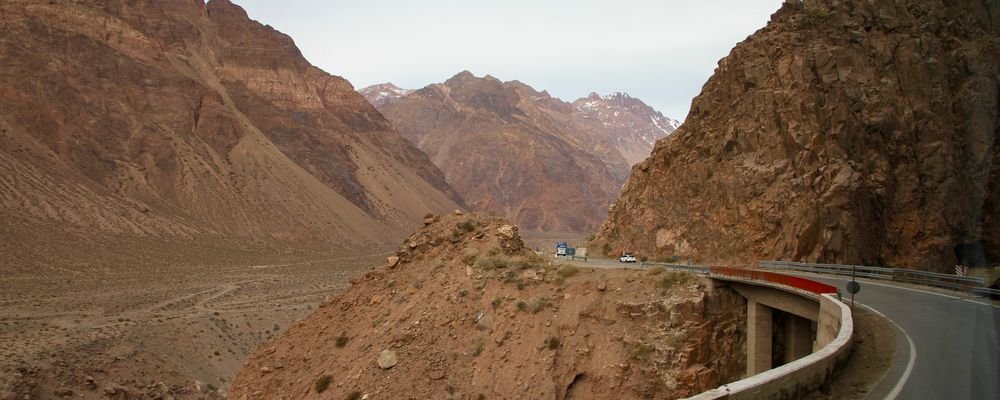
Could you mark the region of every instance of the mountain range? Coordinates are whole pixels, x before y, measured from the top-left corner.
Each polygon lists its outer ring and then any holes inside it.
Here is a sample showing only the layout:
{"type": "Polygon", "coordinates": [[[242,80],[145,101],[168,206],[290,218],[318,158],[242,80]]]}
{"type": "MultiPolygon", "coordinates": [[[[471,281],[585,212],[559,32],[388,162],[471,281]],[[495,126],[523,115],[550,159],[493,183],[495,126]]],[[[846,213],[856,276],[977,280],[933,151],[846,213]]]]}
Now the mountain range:
{"type": "Polygon", "coordinates": [[[504,82],[491,76],[477,77],[466,70],[443,82],[415,90],[402,89],[390,83],[369,86],[359,91],[397,127],[402,135],[422,149],[443,172],[447,180],[467,202],[472,210],[510,218],[526,230],[580,232],[595,229],[605,217],[607,208],[627,176],[631,165],[647,156],[655,141],[668,135],[679,125],[678,121],[667,118],[639,100],[622,93],[601,96],[596,94],[568,103],[518,81],[504,82]]]}
{"type": "Polygon", "coordinates": [[[6,2],[0,4],[3,26],[0,42],[5,67],[0,71],[0,210],[5,251],[28,263],[53,247],[79,242],[63,235],[85,239],[123,236],[184,241],[210,239],[264,243],[358,247],[394,241],[416,226],[426,212],[443,212],[463,207],[461,199],[426,155],[408,141],[344,79],[310,66],[288,36],[248,18],[242,9],[225,0],[206,3],[109,1],[104,3],[6,2]]]}

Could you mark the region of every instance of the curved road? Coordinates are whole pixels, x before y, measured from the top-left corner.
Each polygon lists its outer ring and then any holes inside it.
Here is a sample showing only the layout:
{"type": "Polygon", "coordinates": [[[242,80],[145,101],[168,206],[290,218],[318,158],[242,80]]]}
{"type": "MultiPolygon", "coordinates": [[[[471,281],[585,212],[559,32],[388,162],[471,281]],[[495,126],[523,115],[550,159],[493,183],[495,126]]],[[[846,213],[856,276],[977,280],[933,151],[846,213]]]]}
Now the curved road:
{"type": "MultiPolygon", "coordinates": [[[[890,285],[885,283],[859,279],[861,290],[855,297],[855,301],[876,311],[892,321],[898,329],[896,351],[892,366],[887,374],[867,397],[873,399],[1000,399],[1000,309],[975,296],[961,297],[890,285]]],[[[774,271],[807,277],[842,289],[845,294],[847,279],[832,276],[782,271],[774,271]]],[[[634,267],[621,264],[614,260],[592,259],[582,265],[607,268],[634,267]]]]}
{"type": "MultiPolygon", "coordinates": [[[[1000,399],[1000,308],[987,304],[977,296],[960,297],[859,279],[861,290],[855,297],[856,301],[877,311],[896,324],[903,332],[903,337],[897,337],[897,350],[902,349],[904,354],[897,351],[892,368],[883,382],[890,384],[889,392],[872,398],[927,399],[1000,399]]],[[[794,273],[841,288],[845,294],[847,279],[822,275],[794,273]]],[[[886,385],[880,384],[875,391],[880,393],[886,385]]]]}

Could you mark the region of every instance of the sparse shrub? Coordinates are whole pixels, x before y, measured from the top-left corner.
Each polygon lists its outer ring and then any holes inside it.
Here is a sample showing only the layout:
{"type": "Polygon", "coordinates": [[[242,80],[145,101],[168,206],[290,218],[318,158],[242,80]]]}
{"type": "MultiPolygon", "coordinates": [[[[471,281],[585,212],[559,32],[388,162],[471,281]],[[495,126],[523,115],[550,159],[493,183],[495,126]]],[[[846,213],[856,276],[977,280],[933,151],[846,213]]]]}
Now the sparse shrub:
{"type": "Polygon", "coordinates": [[[648,275],[654,276],[663,273],[666,269],[665,267],[661,266],[653,266],[646,271],[648,275]]]}
{"type": "Polygon", "coordinates": [[[467,232],[471,232],[475,230],[477,225],[470,220],[467,220],[456,224],[456,228],[462,231],[467,232]]]}
{"type": "Polygon", "coordinates": [[[342,334],[336,338],[335,341],[335,345],[337,348],[341,348],[345,347],[349,340],[349,338],[342,334]]]}
{"type": "Polygon", "coordinates": [[[557,272],[560,277],[564,278],[568,278],[573,276],[577,274],[579,270],[576,266],[568,264],[563,264],[558,268],[557,272]]]}
{"type": "Polygon", "coordinates": [[[501,304],[502,303],[502,299],[499,297],[495,297],[491,302],[491,304],[493,308],[494,309],[498,308],[501,304]]]}
{"type": "Polygon", "coordinates": [[[830,13],[823,6],[819,4],[814,3],[812,4],[806,5],[804,9],[805,13],[805,21],[812,24],[820,24],[826,21],[830,17],[830,13]]]}
{"type": "Polygon", "coordinates": [[[642,343],[632,348],[629,353],[632,358],[638,360],[647,361],[651,357],[655,350],[654,346],[650,344],[642,343]]]}
{"type": "Polygon", "coordinates": [[[471,353],[473,357],[477,357],[481,354],[484,349],[484,341],[480,338],[475,344],[473,349],[471,353]]]}
{"type": "Polygon", "coordinates": [[[457,297],[459,298],[463,298],[467,296],[468,292],[468,290],[466,289],[462,289],[457,293],[457,297]]]}
{"type": "MultiPolygon", "coordinates": [[[[504,276],[503,282],[507,283],[511,283],[522,284],[522,279],[518,273],[514,271],[507,271],[504,276]]],[[[523,287],[519,287],[519,289],[521,288],[523,287]]]]}
{"type": "Polygon", "coordinates": [[[557,350],[561,345],[561,340],[555,336],[551,336],[545,340],[545,347],[549,349],[550,350],[557,350]]]}
{"type": "Polygon", "coordinates": [[[683,272],[672,272],[665,275],[658,281],[657,286],[662,289],[666,289],[680,283],[685,282],[691,278],[691,274],[683,272]]]}
{"type": "Polygon", "coordinates": [[[526,310],[534,314],[539,312],[543,309],[551,305],[550,300],[545,296],[533,298],[527,305],[526,310]]]}
{"type": "Polygon", "coordinates": [[[445,391],[450,395],[454,395],[455,391],[454,387],[452,385],[448,384],[447,384],[445,388],[445,391]]]}
{"type": "Polygon", "coordinates": [[[477,263],[477,258],[479,254],[479,250],[474,247],[467,247],[462,250],[462,259],[466,264],[470,264],[477,263]]]}
{"type": "Polygon", "coordinates": [[[354,392],[349,393],[345,400],[360,400],[363,394],[359,391],[354,391],[354,392]]]}
{"type": "Polygon", "coordinates": [[[332,380],[332,376],[327,374],[320,377],[315,383],[314,390],[315,388],[316,393],[322,393],[327,390],[332,380]]]}
{"type": "Polygon", "coordinates": [[[522,311],[526,311],[528,307],[528,305],[526,301],[522,300],[518,300],[516,303],[516,306],[518,310],[522,311]]]}
{"type": "Polygon", "coordinates": [[[507,257],[492,255],[488,255],[488,256],[477,259],[475,263],[476,267],[484,270],[501,269],[509,267],[512,263],[511,259],[507,257]]]}
{"type": "Polygon", "coordinates": [[[432,219],[434,218],[434,214],[429,212],[428,213],[424,215],[424,219],[432,219]]]}
{"type": "Polygon", "coordinates": [[[528,256],[526,261],[529,266],[537,268],[538,267],[543,267],[547,265],[548,261],[546,258],[541,255],[532,252],[528,256]]]}

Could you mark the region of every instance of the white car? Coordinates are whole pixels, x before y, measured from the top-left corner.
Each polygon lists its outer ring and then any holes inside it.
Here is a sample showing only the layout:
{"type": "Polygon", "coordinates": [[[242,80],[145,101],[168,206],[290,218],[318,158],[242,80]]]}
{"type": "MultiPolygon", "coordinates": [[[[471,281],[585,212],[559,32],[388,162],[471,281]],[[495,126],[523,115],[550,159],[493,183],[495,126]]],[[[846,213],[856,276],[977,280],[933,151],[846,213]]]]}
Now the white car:
{"type": "Polygon", "coordinates": [[[636,258],[633,254],[627,253],[619,257],[619,262],[626,263],[633,263],[638,262],[636,258]]]}

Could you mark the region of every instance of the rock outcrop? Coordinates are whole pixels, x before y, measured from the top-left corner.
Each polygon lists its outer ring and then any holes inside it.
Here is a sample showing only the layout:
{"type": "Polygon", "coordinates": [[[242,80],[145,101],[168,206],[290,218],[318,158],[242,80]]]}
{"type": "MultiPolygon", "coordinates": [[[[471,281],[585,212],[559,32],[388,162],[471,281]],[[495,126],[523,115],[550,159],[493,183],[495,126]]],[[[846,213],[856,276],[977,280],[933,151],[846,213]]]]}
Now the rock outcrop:
{"type": "Polygon", "coordinates": [[[696,277],[659,270],[584,269],[568,265],[554,265],[524,248],[516,227],[498,219],[456,215],[438,217],[405,240],[394,259],[355,280],[347,291],[331,295],[315,312],[290,327],[282,336],[259,347],[230,386],[228,398],[524,398],[547,399],[582,398],[676,398],[688,396],[739,378],[745,370],[745,301],[729,288],[715,288],[696,277]]]}
{"type": "Polygon", "coordinates": [[[652,256],[685,256],[704,261],[727,260],[746,262],[759,258],[901,266],[940,269],[968,259],[1000,259],[1000,164],[996,163],[1000,69],[1000,3],[977,1],[879,1],[786,1],[767,26],[736,46],[722,62],[693,103],[688,119],[672,136],[659,142],[649,158],[636,166],[598,236],[607,254],[630,249],[652,256]]]}
{"type": "Polygon", "coordinates": [[[587,97],[570,104],[518,81],[502,82],[490,76],[478,78],[466,71],[441,84],[434,84],[416,91],[407,91],[390,84],[376,85],[360,90],[399,130],[401,134],[427,153],[473,210],[509,218],[528,230],[559,231],[582,231],[595,229],[606,216],[607,208],[624,181],[632,164],[647,156],[655,140],[672,132],[676,123],[638,100],[623,94],[587,97]]]}
{"type": "Polygon", "coordinates": [[[53,234],[38,237],[120,235],[189,240],[204,237],[276,243],[319,243],[357,246],[394,240],[417,225],[426,212],[459,208],[460,200],[428,158],[400,135],[347,81],[308,64],[289,37],[249,19],[243,10],[225,0],[208,2],[144,1],[71,2],[7,1],[0,4],[0,100],[0,210],[6,247],[27,247],[25,232],[48,228],[53,234]]]}

